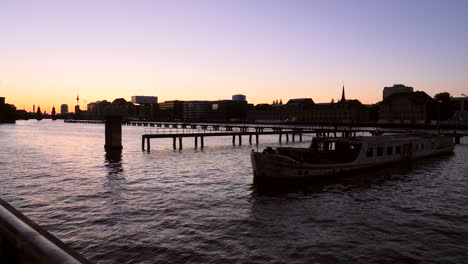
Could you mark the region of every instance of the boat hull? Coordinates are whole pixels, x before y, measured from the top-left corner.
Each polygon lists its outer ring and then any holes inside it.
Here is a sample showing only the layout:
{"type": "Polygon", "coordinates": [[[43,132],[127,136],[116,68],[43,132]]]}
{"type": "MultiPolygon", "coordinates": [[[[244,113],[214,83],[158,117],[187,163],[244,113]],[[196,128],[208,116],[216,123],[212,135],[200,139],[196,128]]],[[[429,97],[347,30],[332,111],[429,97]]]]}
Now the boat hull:
{"type": "Polygon", "coordinates": [[[384,160],[368,162],[360,162],[358,161],[346,163],[326,164],[313,164],[297,161],[286,156],[279,155],[274,153],[257,152],[251,151],[251,159],[254,178],[254,182],[276,180],[305,180],[329,178],[347,173],[371,169],[377,167],[387,166],[395,163],[406,162],[418,159],[434,156],[445,155],[453,153],[453,146],[420,155],[409,157],[402,157],[384,160]]]}

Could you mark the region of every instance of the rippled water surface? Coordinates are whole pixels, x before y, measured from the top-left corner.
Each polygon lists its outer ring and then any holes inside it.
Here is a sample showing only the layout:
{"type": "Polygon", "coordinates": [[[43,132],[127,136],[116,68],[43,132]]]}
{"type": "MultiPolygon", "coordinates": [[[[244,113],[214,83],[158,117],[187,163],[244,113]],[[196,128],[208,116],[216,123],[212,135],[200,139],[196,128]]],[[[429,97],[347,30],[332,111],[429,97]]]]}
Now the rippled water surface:
{"type": "MultiPolygon", "coordinates": [[[[463,139],[453,155],[418,161],[411,165],[377,170],[326,182],[280,186],[253,187],[249,155],[252,145],[232,146],[231,138],[205,138],[205,150],[196,150],[192,140],[184,139],[184,150],[173,151],[171,139],[153,139],[150,153],[141,151],[141,135],[145,129],[141,127],[123,127],[123,151],[121,157],[106,157],[104,150],[104,125],[66,124],[61,121],[18,121],[16,125],[0,125],[0,196],[92,261],[98,263],[444,263],[468,263],[468,139],[463,139]]],[[[260,136],[261,148],[277,145],[277,136],[260,136]]],[[[308,143],[290,143],[289,146],[304,146],[308,143]]]]}

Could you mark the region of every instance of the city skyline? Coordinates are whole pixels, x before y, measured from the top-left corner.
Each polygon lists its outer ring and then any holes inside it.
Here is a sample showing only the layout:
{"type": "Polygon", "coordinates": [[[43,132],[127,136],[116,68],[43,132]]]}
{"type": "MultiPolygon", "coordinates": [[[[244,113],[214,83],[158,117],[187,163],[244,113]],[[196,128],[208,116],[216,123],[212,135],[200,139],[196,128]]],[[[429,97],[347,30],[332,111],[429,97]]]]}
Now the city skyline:
{"type": "Polygon", "coordinates": [[[17,1],[0,3],[0,30],[3,40],[0,45],[0,89],[8,102],[16,105],[18,109],[32,110],[34,104],[49,112],[53,105],[57,108],[62,104],[75,105],[76,91],[80,96],[80,104],[123,97],[129,101],[132,95],[158,96],[160,102],[167,100],[208,100],[229,99],[232,94],[245,94],[251,104],[270,103],[274,100],[308,97],[319,103],[340,99],[342,85],[346,88],[347,98],[355,98],[367,104],[381,101],[383,87],[401,83],[432,95],[441,92],[450,92],[454,97],[466,93],[468,78],[464,72],[468,65],[468,32],[464,29],[468,22],[464,15],[468,2],[455,1],[391,1],[328,1],[324,3],[316,1],[259,1],[255,2],[219,1],[170,2],[154,1],[111,1],[66,3],[53,1],[17,1]]]}

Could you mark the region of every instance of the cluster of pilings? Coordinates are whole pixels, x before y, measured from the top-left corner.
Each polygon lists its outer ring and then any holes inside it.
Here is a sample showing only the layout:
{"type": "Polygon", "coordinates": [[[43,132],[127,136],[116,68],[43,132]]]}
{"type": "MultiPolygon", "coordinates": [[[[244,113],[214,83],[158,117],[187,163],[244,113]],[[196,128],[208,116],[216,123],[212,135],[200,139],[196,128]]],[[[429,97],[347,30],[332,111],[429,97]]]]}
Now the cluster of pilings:
{"type": "MultiPolygon", "coordinates": [[[[198,139],[200,139],[200,147],[204,149],[204,138],[209,136],[213,137],[230,136],[232,137],[232,143],[235,147],[237,145],[241,146],[243,143],[243,136],[248,136],[248,141],[249,145],[255,144],[258,145],[260,135],[279,135],[279,142],[281,145],[284,135],[286,138],[286,142],[289,142],[291,136],[292,141],[295,142],[297,137],[300,142],[302,142],[303,136],[303,132],[292,132],[276,130],[274,131],[269,131],[259,132],[264,130],[263,129],[252,132],[247,131],[247,129],[243,129],[244,132],[240,131],[206,131],[190,133],[151,134],[146,134],[142,135],[142,150],[150,151],[151,147],[150,138],[172,138],[173,142],[173,149],[183,149],[183,138],[186,137],[194,138],[194,147],[198,149],[198,139]]],[[[309,131],[303,131],[307,133],[309,131]]]]}

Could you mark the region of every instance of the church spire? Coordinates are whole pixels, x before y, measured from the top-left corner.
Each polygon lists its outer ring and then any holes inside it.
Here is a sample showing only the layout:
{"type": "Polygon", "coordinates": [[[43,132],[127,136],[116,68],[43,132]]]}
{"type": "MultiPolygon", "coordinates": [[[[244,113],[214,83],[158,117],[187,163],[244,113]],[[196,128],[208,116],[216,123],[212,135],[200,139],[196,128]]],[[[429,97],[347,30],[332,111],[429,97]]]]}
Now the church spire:
{"type": "Polygon", "coordinates": [[[345,96],[345,89],[343,84],[342,93],[341,101],[346,101],[345,96]]]}

